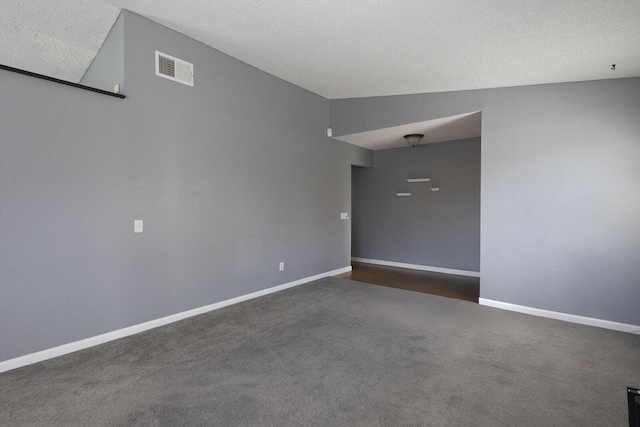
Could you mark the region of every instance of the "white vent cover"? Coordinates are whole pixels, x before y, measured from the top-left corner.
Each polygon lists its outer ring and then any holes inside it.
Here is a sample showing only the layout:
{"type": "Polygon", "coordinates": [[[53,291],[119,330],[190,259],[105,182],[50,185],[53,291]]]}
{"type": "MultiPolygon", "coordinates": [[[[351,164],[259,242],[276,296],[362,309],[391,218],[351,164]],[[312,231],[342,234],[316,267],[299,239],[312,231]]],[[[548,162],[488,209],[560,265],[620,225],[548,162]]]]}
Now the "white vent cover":
{"type": "Polygon", "coordinates": [[[163,53],[155,51],[155,55],[156,75],[168,79],[191,86],[194,86],[193,79],[193,64],[187,62],[163,53]]]}

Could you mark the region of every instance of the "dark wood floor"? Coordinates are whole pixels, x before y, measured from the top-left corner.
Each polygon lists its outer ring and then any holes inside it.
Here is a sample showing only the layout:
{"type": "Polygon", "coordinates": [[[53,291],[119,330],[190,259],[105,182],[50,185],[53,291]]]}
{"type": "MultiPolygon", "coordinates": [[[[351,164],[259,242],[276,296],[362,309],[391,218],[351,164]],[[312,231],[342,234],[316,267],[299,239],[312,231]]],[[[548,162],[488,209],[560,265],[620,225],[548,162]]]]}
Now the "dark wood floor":
{"type": "Polygon", "coordinates": [[[352,262],[353,271],[339,276],[356,281],[426,293],[469,301],[478,303],[479,293],[479,278],[430,272],[377,265],[352,262]]]}

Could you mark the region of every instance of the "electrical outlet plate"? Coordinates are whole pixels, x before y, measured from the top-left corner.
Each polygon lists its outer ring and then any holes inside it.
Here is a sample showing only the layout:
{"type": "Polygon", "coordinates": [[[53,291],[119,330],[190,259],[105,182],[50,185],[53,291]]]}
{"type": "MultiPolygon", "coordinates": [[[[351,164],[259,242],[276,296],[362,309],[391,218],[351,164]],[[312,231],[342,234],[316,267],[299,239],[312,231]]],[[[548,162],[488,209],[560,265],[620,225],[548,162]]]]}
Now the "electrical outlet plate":
{"type": "Polygon", "coordinates": [[[341,220],[345,220],[349,219],[348,213],[346,212],[344,212],[340,214],[340,218],[341,220]]]}
{"type": "Polygon", "coordinates": [[[134,220],[134,233],[142,233],[143,231],[143,220],[134,220]]]}
{"type": "Polygon", "coordinates": [[[280,262],[279,265],[279,271],[283,271],[284,269],[284,262],[280,262]]]}

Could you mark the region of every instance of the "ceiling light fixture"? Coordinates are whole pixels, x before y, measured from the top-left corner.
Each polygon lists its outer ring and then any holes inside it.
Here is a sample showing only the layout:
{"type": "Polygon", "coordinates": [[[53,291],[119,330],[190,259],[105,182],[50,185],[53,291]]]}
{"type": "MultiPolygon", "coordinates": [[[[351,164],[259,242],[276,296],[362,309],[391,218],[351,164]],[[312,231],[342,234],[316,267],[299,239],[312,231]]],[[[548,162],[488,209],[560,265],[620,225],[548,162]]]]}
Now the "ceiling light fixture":
{"type": "Polygon", "coordinates": [[[409,134],[404,136],[404,137],[406,141],[410,146],[414,147],[419,144],[424,136],[423,134],[409,134]]]}

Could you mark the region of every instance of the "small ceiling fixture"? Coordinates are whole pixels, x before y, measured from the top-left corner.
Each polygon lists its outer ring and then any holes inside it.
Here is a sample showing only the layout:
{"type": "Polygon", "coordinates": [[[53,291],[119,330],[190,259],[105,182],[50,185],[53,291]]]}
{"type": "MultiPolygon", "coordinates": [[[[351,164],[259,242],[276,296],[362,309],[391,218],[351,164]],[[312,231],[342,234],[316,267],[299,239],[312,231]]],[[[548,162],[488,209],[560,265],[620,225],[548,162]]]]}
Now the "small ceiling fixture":
{"type": "Polygon", "coordinates": [[[404,137],[406,141],[410,146],[414,147],[419,144],[424,136],[423,134],[409,134],[404,136],[404,137]]]}

